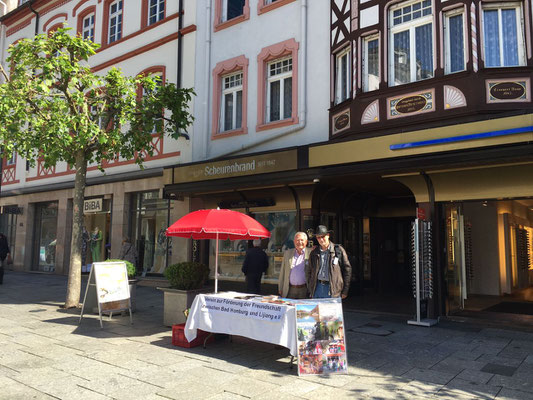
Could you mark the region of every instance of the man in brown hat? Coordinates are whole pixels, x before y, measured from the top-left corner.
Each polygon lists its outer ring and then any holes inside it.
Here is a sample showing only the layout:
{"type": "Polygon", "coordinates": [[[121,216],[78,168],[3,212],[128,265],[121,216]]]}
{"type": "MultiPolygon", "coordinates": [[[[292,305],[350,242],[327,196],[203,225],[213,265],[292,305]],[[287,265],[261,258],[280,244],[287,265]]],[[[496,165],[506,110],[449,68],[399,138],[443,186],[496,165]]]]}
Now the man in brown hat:
{"type": "Polygon", "coordinates": [[[319,245],[311,252],[308,265],[306,265],[306,277],[307,285],[311,298],[319,298],[340,297],[343,299],[347,298],[351,277],[351,266],[346,253],[343,247],[330,241],[330,232],[325,225],[319,225],[315,232],[315,236],[319,245]]]}

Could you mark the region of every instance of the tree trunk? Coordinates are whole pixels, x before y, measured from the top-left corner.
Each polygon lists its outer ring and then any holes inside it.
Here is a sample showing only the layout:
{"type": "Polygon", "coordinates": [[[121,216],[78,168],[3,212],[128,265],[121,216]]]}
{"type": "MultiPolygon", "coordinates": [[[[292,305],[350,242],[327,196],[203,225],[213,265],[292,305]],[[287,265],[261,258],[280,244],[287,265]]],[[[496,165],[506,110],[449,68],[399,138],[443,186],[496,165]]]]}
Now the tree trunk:
{"type": "Polygon", "coordinates": [[[83,206],[86,183],[87,161],[84,152],[80,150],[76,155],[76,160],[75,167],[76,171],[73,201],[73,217],[70,262],[65,308],[69,308],[78,307],[80,301],[81,287],[81,258],[82,236],[82,230],[84,222],[83,206]]]}

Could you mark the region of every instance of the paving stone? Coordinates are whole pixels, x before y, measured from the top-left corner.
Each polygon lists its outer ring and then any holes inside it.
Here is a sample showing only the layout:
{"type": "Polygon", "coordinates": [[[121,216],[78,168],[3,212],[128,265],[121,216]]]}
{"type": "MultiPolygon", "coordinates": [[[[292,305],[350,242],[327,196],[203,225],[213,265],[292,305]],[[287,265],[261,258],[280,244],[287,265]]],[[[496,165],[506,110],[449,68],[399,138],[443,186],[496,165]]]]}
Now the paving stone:
{"type": "Polygon", "coordinates": [[[281,387],[279,385],[266,382],[262,382],[245,377],[237,377],[218,386],[222,390],[233,393],[248,397],[253,397],[267,393],[273,390],[279,389],[281,387]]]}
{"type": "Polygon", "coordinates": [[[487,373],[500,375],[507,376],[512,376],[515,372],[517,369],[517,367],[508,366],[497,364],[492,363],[488,363],[480,370],[483,372],[487,372],[487,373]]]}
{"type": "Polygon", "coordinates": [[[489,363],[507,366],[513,367],[517,367],[523,362],[519,359],[515,358],[511,358],[499,355],[481,355],[476,361],[484,363],[489,363]]]}
{"type": "Polygon", "coordinates": [[[498,394],[495,399],[508,400],[533,400],[533,393],[531,392],[527,392],[516,390],[506,388],[502,388],[502,389],[498,394]]]}
{"type": "Polygon", "coordinates": [[[501,391],[501,387],[491,385],[481,384],[473,384],[467,381],[457,378],[455,378],[444,386],[437,394],[439,397],[448,395],[449,394],[457,396],[467,396],[473,397],[479,399],[493,399],[501,391]]]}
{"type": "Polygon", "coordinates": [[[483,362],[475,360],[461,360],[454,357],[449,357],[432,366],[431,369],[437,371],[445,372],[456,375],[465,369],[479,370],[485,366],[487,362],[483,362]]]}
{"type": "Polygon", "coordinates": [[[310,392],[306,393],[301,396],[306,399],[314,400],[333,399],[337,400],[348,399],[354,399],[354,394],[353,392],[337,388],[329,387],[320,387],[310,392]]]}
{"type": "Polygon", "coordinates": [[[457,375],[457,378],[473,383],[480,384],[485,384],[495,375],[492,373],[479,371],[475,370],[466,369],[457,375]]]}
{"type": "Polygon", "coordinates": [[[440,384],[445,384],[454,378],[456,374],[449,373],[445,372],[426,369],[413,368],[401,377],[411,380],[415,380],[425,382],[440,384]]]}

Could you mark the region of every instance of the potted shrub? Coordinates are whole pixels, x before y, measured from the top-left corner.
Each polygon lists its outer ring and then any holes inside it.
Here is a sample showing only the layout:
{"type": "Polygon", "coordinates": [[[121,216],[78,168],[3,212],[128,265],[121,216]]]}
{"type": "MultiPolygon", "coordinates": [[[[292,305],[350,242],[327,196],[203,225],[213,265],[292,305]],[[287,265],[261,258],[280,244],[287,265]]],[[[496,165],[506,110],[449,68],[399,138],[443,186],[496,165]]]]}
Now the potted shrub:
{"type": "Polygon", "coordinates": [[[191,306],[193,301],[197,294],[208,292],[210,288],[203,288],[209,274],[209,268],[204,264],[193,262],[183,262],[170,265],[165,269],[164,274],[170,284],[170,288],[159,288],[164,294],[164,325],[170,326],[186,322],[186,317],[184,313],[191,306]]]}
{"type": "Polygon", "coordinates": [[[131,303],[132,312],[136,311],[136,304],[135,300],[136,296],[136,288],[138,280],[136,278],[136,267],[130,261],[117,259],[107,259],[106,262],[125,262],[127,270],[129,287],[131,303]]]}

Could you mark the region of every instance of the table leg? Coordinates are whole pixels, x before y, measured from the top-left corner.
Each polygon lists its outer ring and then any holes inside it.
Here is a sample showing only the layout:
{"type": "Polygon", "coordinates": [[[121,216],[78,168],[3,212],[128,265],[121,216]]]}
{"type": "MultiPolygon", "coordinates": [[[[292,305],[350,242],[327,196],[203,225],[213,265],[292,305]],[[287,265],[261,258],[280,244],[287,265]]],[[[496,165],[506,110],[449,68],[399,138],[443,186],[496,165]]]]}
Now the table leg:
{"type": "Polygon", "coordinates": [[[295,356],[291,355],[290,364],[289,368],[292,369],[294,365],[294,357],[295,356]]]}
{"type": "Polygon", "coordinates": [[[206,349],[206,345],[209,338],[214,335],[211,331],[208,336],[204,339],[203,348],[206,349]]]}

